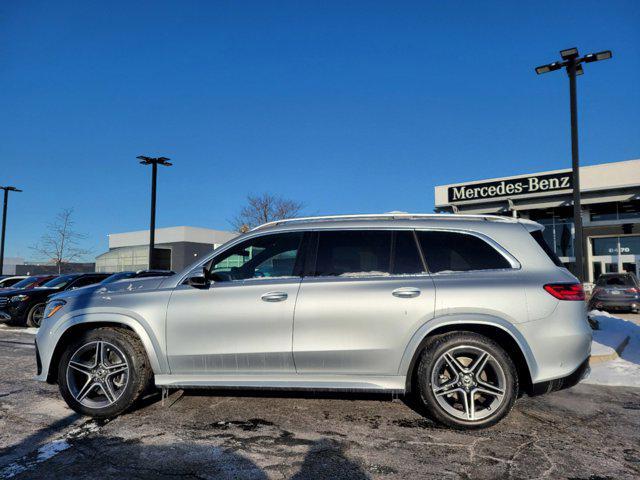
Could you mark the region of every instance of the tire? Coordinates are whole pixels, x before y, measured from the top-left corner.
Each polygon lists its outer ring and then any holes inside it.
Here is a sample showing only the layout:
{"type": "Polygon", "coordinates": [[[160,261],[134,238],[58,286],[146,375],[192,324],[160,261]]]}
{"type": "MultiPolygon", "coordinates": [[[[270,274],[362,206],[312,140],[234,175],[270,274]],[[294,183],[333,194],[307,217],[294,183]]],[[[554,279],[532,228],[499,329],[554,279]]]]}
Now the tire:
{"type": "Polygon", "coordinates": [[[516,368],[510,357],[497,343],[485,336],[471,332],[450,332],[436,337],[428,343],[421,354],[416,373],[415,380],[420,403],[435,420],[445,425],[458,429],[472,429],[485,428],[495,424],[507,415],[513,407],[518,391],[518,377],[516,368]],[[473,409],[470,405],[473,398],[473,409]]]}
{"type": "Polygon", "coordinates": [[[119,328],[102,327],[83,332],[64,348],[58,367],[58,384],[62,396],[71,409],[79,413],[97,418],[112,418],[128,410],[150,386],[153,374],[145,350],[134,332],[119,328]],[[99,357],[103,362],[95,361],[99,357]]]}
{"type": "Polygon", "coordinates": [[[33,306],[29,311],[26,318],[26,324],[28,327],[39,328],[42,321],[45,307],[45,303],[40,303],[33,306]]]}

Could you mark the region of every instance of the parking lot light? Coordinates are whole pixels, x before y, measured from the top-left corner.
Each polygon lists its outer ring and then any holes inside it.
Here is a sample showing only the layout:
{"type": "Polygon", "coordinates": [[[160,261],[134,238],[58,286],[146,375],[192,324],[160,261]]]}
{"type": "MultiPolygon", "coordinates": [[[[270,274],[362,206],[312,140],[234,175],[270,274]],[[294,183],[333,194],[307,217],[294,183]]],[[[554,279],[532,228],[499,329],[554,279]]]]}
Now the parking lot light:
{"type": "Polygon", "coordinates": [[[8,196],[8,192],[21,192],[23,191],[13,186],[4,186],[0,188],[0,189],[4,190],[3,212],[0,244],[0,275],[2,275],[4,262],[4,252],[5,241],[6,221],[7,214],[8,196]]]}
{"type": "Polygon", "coordinates": [[[167,157],[156,157],[158,158],[143,156],[141,155],[135,158],[139,159],[141,164],[146,165],[152,165],[151,198],[150,228],[149,237],[149,269],[155,269],[155,227],[156,195],[157,173],[157,165],[172,166],[172,164],[167,157]]]}
{"type": "Polygon", "coordinates": [[[572,171],[573,207],[574,227],[574,241],[575,273],[581,282],[585,280],[584,269],[583,241],[580,194],[577,113],[576,77],[584,74],[583,64],[612,58],[612,52],[608,50],[590,54],[580,57],[577,47],[561,50],[560,55],[562,60],[534,68],[537,75],[544,74],[558,69],[565,68],[570,81],[570,103],[571,125],[572,171]]]}

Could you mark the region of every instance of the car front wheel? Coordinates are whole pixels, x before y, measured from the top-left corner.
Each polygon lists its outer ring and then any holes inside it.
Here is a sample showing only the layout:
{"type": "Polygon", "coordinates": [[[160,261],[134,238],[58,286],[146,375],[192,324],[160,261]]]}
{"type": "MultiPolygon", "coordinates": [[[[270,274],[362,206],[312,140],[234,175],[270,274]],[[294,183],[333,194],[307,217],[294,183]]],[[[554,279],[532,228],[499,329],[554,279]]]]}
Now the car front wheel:
{"type": "Polygon", "coordinates": [[[98,328],[81,333],[74,341],[67,345],[61,357],[58,373],[58,381],[61,394],[69,406],[78,413],[99,418],[109,418],[124,412],[131,407],[147,388],[151,382],[152,372],[145,352],[137,337],[131,331],[115,328],[98,328]]]}
{"type": "Polygon", "coordinates": [[[508,414],[516,400],[518,389],[518,376],[513,362],[507,353],[494,341],[482,335],[470,332],[451,332],[435,338],[428,344],[420,359],[416,378],[420,399],[423,405],[436,420],[451,427],[463,429],[483,428],[495,424],[508,414]]]}
{"type": "Polygon", "coordinates": [[[39,328],[42,321],[46,304],[42,303],[41,304],[37,304],[32,307],[29,311],[26,322],[28,327],[39,328]]]}

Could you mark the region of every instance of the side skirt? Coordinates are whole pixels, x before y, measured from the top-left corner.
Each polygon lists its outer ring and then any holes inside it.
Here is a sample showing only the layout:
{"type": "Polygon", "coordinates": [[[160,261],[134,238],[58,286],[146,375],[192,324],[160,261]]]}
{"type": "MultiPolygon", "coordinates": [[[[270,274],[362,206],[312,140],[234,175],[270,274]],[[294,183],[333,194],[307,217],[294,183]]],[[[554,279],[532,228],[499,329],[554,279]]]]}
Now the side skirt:
{"type": "Polygon", "coordinates": [[[180,388],[232,388],[255,389],[303,390],[322,391],[360,391],[364,392],[381,391],[396,393],[405,393],[406,380],[404,376],[376,376],[354,375],[325,375],[302,374],[279,375],[172,375],[155,375],[155,383],[157,387],[180,388]]]}

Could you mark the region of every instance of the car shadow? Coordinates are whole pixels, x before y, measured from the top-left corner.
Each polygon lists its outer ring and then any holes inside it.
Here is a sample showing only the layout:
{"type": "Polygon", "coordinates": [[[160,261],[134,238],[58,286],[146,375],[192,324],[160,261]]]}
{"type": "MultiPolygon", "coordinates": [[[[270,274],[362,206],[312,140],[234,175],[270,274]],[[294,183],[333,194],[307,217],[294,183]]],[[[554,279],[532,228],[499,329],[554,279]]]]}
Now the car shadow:
{"type": "MultiPolygon", "coordinates": [[[[284,476],[282,470],[295,470],[287,478],[298,480],[317,479],[357,480],[371,478],[361,465],[346,455],[348,443],[332,439],[309,440],[276,433],[268,436],[262,435],[255,439],[234,435],[227,431],[223,433],[214,431],[197,441],[185,441],[164,443],[143,443],[142,439],[103,435],[96,432],[80,438],[64,437],[65,446],[58,451],[52,451],[44,458],[41,453],[47,449],[47,444],[42,444],[44,439],[57,429],[61,430],[76,418],[66,418],[23,440],[20,444],[10,447],[12,451],[27,449],[28,453],[19,458],[0,463],[0,473],[3,478],[85,478],[89,471],[99,471],[101,478],[150,478],[160,476],[169,478],[188,477],[198,478],[269,479],[275,471],[284,476]],[[262,468],[241,451],[255,452],[258,458],[264,457],[255,442],[267,442],[263,445],[274,455],[281,458],[281,465],[272,465],[262,468]],[[302,462],[295,462],[291,452],[292,446],[307,448],[302,462]]],[[[162,441],[160,436],[151,442],[162,441]]]]}

